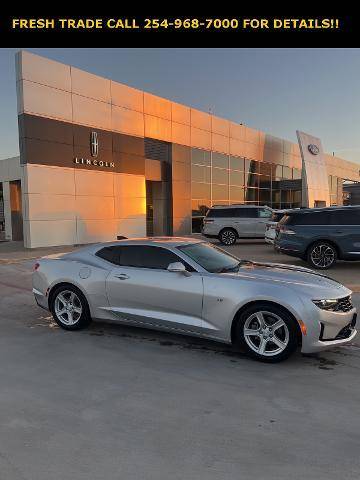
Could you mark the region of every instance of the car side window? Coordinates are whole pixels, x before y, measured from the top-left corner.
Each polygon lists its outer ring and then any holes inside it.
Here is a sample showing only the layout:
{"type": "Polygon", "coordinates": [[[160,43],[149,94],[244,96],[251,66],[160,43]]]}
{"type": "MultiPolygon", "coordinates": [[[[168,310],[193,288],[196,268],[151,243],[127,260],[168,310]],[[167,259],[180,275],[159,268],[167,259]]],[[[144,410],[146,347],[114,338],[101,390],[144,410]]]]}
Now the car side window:
{"type": "Polygon", "coordinates": [[[360,210],[337,210],[330,213],[331,225],[360,225],[360,210]]]}
{"type": "Polygon", "coordinates": [[[160,247],[141,245],[123,245],[125,246],[106,247],[98,252],[96,255],[118,266],[144,268],[167,270],[170,263],[179,262],[183,263],[188,271],[194,271],[193,267],[192,267],[170,250],[160,247]]]}
{"type": "Polygon", "coordinates": [[[272,211],[267,209],[260,209],[262,208],[258,209],[258,214],[259,218],[268,218],[272,216],[272,211]]]}
{"type": "Polygon", "coordinates": [[[236,208],[234,209],[233,210],[233,215],[231,216],[238,218],[256,218],[257,216],[257,209],[255,208],[236,208]]]}
{"type": "Polygon", "coordinates": [[[116,265],[119,265],[120,257],[120,248],[117,246],[113,246],[109,247],[105,247],[95,253],[95,255],[107,261],[116,265]]]}

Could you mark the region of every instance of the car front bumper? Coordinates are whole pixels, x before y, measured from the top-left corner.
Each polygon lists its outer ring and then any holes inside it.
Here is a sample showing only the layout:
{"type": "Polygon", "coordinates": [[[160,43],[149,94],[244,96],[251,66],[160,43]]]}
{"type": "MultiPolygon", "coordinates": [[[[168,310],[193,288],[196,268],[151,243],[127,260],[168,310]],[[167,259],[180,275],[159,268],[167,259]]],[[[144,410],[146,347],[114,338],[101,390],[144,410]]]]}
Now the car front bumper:
{"type": "Polygon", "coordinates": [[[357,313],[354,307],[350,312],[332,312],[319,309],[315,318],[313,317],[312,321],[303,322],[306,324],[307,334],[302,336],[302,353],[314,353],[320,351],[326,350],[330,348],[347,344],[353,340],[357,333],[356,327],[357,313]]]}

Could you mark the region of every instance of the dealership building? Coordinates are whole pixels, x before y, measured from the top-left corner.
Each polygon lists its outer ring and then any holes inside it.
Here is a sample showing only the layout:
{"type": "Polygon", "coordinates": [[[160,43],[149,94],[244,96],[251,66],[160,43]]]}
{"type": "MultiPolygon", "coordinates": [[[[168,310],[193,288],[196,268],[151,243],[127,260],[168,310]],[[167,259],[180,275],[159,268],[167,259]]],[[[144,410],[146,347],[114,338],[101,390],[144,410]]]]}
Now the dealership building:
{"type": "Polygon", "coordinates": [[[24,51],[17,54],[16,65],[20,156],[0,161],[0,239],[24,240],[25,247],[31,248],[44,246],[82,244],[116,239],[119,235],[129,237],[151,235],[187,235],[199,230],[200,222],[209,206],[247,203],[281,208],[339,205],[343,203],[343,182],[360,182],[359,165],[325,153],[319,139],[303,132],[297,132],[298,143],[293,143],[260,131],[87,72],[24,51]]]}

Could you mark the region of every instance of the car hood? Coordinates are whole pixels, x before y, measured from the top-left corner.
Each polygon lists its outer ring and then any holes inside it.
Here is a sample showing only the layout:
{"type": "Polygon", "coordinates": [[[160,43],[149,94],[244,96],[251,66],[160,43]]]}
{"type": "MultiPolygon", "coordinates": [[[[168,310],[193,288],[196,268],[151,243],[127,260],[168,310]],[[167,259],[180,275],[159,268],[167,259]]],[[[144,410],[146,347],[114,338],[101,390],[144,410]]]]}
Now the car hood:
{"type": "Polygon", "coordinates": [[[291,265],[272,263],[247,262],[243,261],[238,271],[235,275],[238,277],[251,277],[255,279],[266,281],[286,283],[286,284],[296,286],[320,287],[339,291],[339,295],[346,295],[352,293],[340,283],[324,275],[307,268],[291,265]]]}

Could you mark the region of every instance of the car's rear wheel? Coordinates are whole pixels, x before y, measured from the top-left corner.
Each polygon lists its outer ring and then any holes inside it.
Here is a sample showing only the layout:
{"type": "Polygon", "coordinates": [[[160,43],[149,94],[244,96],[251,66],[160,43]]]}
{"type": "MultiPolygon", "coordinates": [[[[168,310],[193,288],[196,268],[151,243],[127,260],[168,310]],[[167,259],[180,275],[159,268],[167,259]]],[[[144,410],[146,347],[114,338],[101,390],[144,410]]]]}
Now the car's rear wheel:
{"type": "Polygon", "coordinates": [[[225,228],[220,232],[219,237],[220,242],[225,245],[234,245],[237,239],[237,235],[234,229],[229,228],[225,228]]]}
{"type": "Polygon", "coordinates": [[[288,358],[295,350],[298,344],[298,328],[292,316],[284,309],[271,304],[262,303],[251,306],[241,313],[236,325],[235,334],[236,343],[252,357],[258,360],[269,363],[274,363],[282,361],[288,358]]]}
{"type": "Polygon", "coordinates": [[[91,318],[88,304],[86,298],[79,289],[71,285],[59,286],[51,295],[50,308],[54,319],[59,326],[67,330],[78,330],[86,327],[91,323],[91,318]]]}
{"type": "Polygon", "coordinates": [[[337,254],[336,250],[334,246],[324,241],[320,241],[313,244],[309,249],[307,255],[307,261],[313,268],[318,269],[323,269],[323,270],[331,268],[336,262],[337,258],[337,254]]]}

